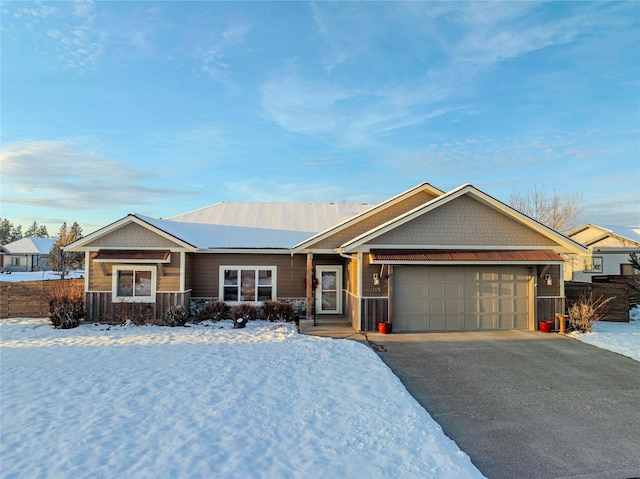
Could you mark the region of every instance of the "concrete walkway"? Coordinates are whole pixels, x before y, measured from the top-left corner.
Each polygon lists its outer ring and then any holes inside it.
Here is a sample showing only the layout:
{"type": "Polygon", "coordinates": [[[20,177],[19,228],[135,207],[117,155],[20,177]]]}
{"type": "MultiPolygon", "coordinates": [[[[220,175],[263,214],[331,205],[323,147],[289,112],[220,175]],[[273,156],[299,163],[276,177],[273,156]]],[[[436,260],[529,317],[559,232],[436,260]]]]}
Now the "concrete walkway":
{"type": "Polygon", "coordinates": [[[389,334],[354,332],[346,318],[333,317],[320,319],[315,327],[309,322],[300,328],[305,334],[357,340],[371,346],[400,379],[408,390],[471,459],[481,472],[490,479],[535,479],[558,478],[593,479],[624,479],[640,477],[640,362],[559,335],[525,331],[468,333],[389,334]]]}

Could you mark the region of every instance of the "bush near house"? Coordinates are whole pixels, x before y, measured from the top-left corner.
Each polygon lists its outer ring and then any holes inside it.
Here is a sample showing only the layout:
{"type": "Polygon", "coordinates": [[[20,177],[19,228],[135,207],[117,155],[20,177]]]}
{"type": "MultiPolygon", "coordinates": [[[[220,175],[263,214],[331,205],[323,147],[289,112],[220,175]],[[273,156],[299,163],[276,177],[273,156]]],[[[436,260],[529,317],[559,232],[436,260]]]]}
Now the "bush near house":
{"type": "Polygon", "coordinates": [[[595,321],[601,321],[604,317],[606,310],[605,306],[611,301],[615,299],[615,297],[604,298],[603,296],[594,296],[593,293],[580,293],[579,300],[569,307],[568,311],[570,328],[583,333],[590,332],[595,321]]]}
{"type": "Polygon", "coordinates": [[[214,321],[218,321],[229,318],[231,309],[227,304],[221,301],[217,301],[215,302],[206,304],[202,309],[197,319],[198,322],[208,320],[214,321]]]}
{"type": "Polygon", "coordinates": [[[188,310],[183,306],[170,306],[164,313],[163,317],[164,319],[164,325],[172,327],[185,326],[189,319],[190,315],[188,310]]]}
{"type": "Polygon", "coordinates": [[[70,329],[79,326],[81,320],[84,316],[84,294],[82,284],[61,281],[55,282],[52,291],[48,294],[49,312],[49,318],[53,326],[57,329],[70,329]]]}
{"type": "Polygon", "coordinates": [[[290,321],[293,315],[293,306],[291,303],[276,301],[265,301],[263,305],[263,319],[270,321],[290,321]]]}

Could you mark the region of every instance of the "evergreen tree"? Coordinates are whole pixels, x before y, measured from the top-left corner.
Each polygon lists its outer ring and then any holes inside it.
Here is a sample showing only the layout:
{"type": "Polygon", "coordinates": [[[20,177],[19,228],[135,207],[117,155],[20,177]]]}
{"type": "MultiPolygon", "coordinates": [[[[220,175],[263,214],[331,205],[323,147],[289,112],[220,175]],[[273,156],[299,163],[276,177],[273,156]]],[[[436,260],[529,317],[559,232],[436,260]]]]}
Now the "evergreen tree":
{"type": "Polygon", "coordinates": [[[0,244],[7,244],[18,240],[23,237],[22,232],[22,228],[21,224],[16,227],[12,224],[10,220],[6,218],[0,218],[0,244]]]}
{"type": "Polygon", "coordinates": [[[38,225],[36,221],[34,220],[33,224],[28,228],[24,235],[26,237],[41,237],[45,238],[49,236],[48,235],[47,229],[45,225],[38,225]]]}

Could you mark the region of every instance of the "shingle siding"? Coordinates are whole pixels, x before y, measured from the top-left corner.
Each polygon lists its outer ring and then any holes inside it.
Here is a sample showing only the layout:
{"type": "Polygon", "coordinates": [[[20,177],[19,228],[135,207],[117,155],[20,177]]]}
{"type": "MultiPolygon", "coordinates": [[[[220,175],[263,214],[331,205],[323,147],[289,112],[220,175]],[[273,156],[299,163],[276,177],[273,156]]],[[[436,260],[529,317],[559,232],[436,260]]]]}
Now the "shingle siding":
{"type": "Polygon", "coordinates": [[[384,245],[443,245],[486,246],[556,246],[555,242],[538,233],[497,211],[469,197],[462,196],[425,214],[374,239],[369,243],[384,245]]]}

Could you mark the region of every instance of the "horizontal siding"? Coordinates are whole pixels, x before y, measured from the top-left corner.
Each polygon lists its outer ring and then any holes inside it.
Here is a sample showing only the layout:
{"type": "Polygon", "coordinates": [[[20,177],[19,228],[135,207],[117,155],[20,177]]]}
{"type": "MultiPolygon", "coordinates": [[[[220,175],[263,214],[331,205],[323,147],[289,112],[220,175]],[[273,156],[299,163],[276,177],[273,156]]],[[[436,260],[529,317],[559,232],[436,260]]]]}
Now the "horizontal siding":
{"type": "MultiPolygon", "coordinates": [[[[112,274],[114,265],[121,265],[132,266],[136,263],[98,263],[91,261],[89,269],[89,291],[112,291],[112,274]],[[103,272],[101,264],[104,265],[105,272],[103,272]]],[[[171,252],[171,262],[163,265],[163,275],[158,269],[157,276],[157,292],[179,291],[180,285],[180,252],[171,252]]],[[[156,266],[152,263],[140,266],[156,266]]]]}
{"type": "MultiPolygon", "coordinates": [[[[306,270],[306,254],[292,256],[288,254],[276,255],[248,254],[194,254],[190,270],[192,296],[213,298],[219,296],[219,269],[220,265],[254,266],[277,267],[277,298],[301,298],[306,296],[305,284],[306,270]]],[[[343,260],[337,255],[314,255],[313,261],[315,265],[343,265],[343,260]]]]}

